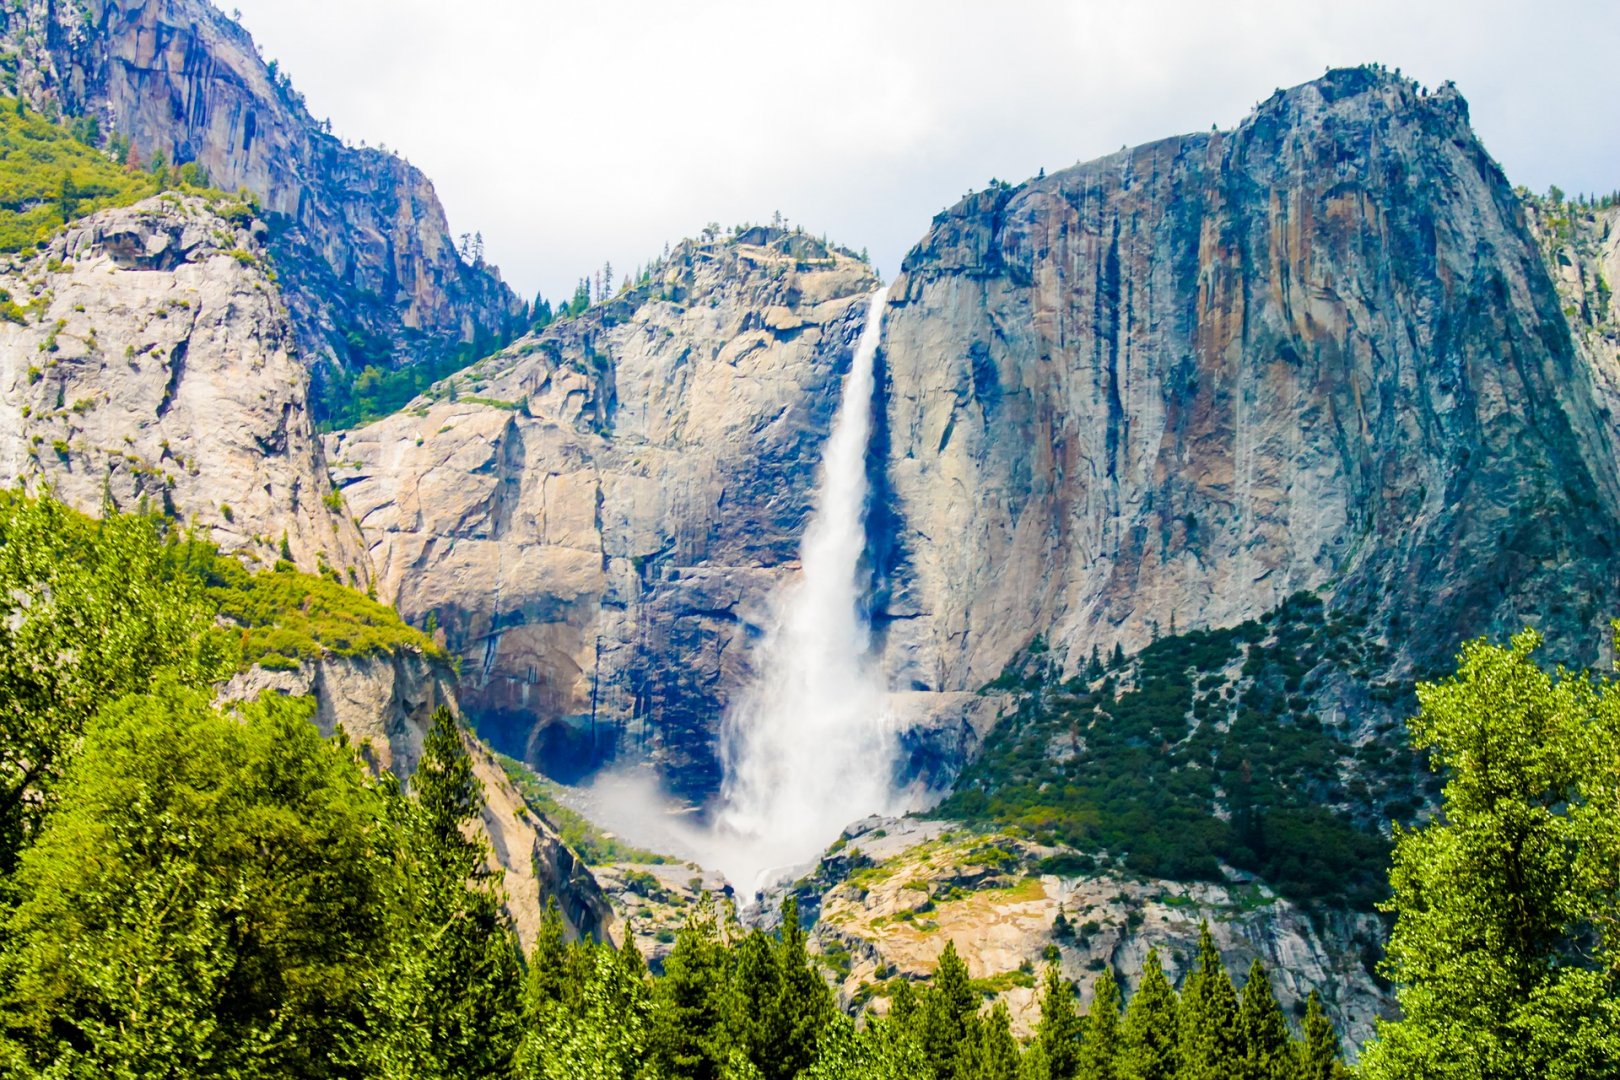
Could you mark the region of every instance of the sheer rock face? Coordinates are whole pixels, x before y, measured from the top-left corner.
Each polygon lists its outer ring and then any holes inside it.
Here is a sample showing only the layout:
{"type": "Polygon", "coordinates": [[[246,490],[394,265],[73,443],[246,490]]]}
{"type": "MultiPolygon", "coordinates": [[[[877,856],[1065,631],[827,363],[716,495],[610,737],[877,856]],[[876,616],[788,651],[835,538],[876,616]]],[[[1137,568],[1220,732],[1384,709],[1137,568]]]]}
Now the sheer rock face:
{"type": "Polygon", "coordinates": [[[1039,632],[1074,670],[1094,648],[1139,647],[1157,630],[1238,624],[1301,589],[1327,589],[1335,602],[1370,611],[1374,626],[1420,662],[1447,658],[1461,637],[1540,623],[1564,655],[1590,657],[1617,602],[1612,564],[1617,498],[1611,424],[1592,388],[1590,365],[1577,353],[1518,200],[1467,126],[1465,104],[1450,86],[1428,95],[1401,80],[1355,69],[1273,96],[1234,131],[1167,139],[1011,188],[979,193],[943,214],[903,266],[886,335],[891,595],[884,605],[891,670],[915,686],[957,690],[984,683],[1039,632]]]}
{"type": "Polygon", "coordinates": [[[127,512],[146,506],[207,530],[220,547],[268,564],[281,557],[283,536],[292,559],[308,573],[328,564],[364,588],[370,570],[359,530],[333,499],[331,481],[307,405],[308,375],[294,357],[292,329],[258,242],[263,225],[241,228],[212,213],[202,199],[161,196],[125,209],[107,210],[71,225],[34,258],[0,271],[0,287],[34,311],[23,324],[0,321],[0,482],[48,485],[69,505],[96,515],[108,501],[127,512]]]}
{"type": "Polygon", "coordinates": [[[717,789],[720,774],[713,737],[728,696],[746,677],[748,639],[770,587],[796,567],[799,539],[811,505],[819,453],[875,280],[866,266],[807,237],[758,229],[734,242],[682,245],[649,284],[518,343],[455,379],[455,392],[328,441],[336,479],[364,527],[379,572],[379,593],[419,625],[431,614],[450,648],[463,656],[463,700],[482,732],[498,747],[570,780],[619,754],[654,758],[675,790],[698,801],[717,789]]]}
{"type": "Polygon", "coordinates": [[[463,263],[431,183],[414,167],[382,150],[351,148],[322,130],[293,89],[266,65],[246,31],[205,0],[31,0],[0,12],[0,50],[18,53],[18,88],[35,106],[99,118],[104,129],[128,137],[142,162],[161,152],[169,162],[202,164],[214,184],[230,192],[245,188],[262,198],[275,226],[273,245],[304,351],[311,362],[328,351],[343,365],[351,362],[345,341],[351,329],[382,339],[408,355],[503,332],[523,307],[491,267],[463,263]]]}
{"type": "MultiPolygon", "coordinates": [[[[1620,598],[1611,563],[1620,505],[1608,374],[1572,337],[1522,205],[1471,132],[1461,97],[1360,68],[1274,95],[1234,131],[1173,138],[969,199],[940,215],[895,282],[882,355],[871,463],[873,608],[891,684],[917,723],[909,750],[916,768],[944,781],[994,716],[994,700],[969,698],[1039,634],[1072,673],[1093,651],[1141,647],[1157,632],[1239,624],[1307,588],[1367,617],[1372,635],[1396,647],[1397,677],[1447,660],[1461,638],[1539,623],[1560,656],[1589,661],[1620,598]]],[[[655,759],[678,792],[698,802],[718,789],[715,735],[726,702],[748,672],[746,643],[768,589],[792,569],[825,434],[871,278],[847,259],[812,268],[764,232],[738,243],[684,247],[656,282],[512,348],[458,380],[458,391],[333,441],[337,478],[362,519],[387,597],[419,624],[431,611],[466,664],[466,703],[496,744],[568,780],[617,755],[655,759]]],[[[1387,709],[1352,718],[1366,737],[1387,709]]]]}

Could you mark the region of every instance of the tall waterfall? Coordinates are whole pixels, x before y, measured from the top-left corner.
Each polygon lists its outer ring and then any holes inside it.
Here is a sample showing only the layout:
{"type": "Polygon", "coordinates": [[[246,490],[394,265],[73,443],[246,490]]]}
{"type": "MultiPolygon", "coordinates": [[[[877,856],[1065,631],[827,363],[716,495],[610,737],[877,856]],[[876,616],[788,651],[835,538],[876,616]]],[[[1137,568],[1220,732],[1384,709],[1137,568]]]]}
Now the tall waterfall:
{"type": "Polygon", "coordinates": [[[888,288],[874,292],[824,453],[813,515],[802,540],[802,572],[770,599],[770,617],[754,657],[756,678],[725,717],[722,744],[725,778],[717,829],[724,849],[720,867],[737,887],[752,889],[768,884],[772,871],[814,858],[851,820],[891,809],[896,797],[891,781],[896,745],[861,603],[865,587],[860,560],[866,548],[867,451],[871,433],[875,359],[880,342],[888,288]]]}

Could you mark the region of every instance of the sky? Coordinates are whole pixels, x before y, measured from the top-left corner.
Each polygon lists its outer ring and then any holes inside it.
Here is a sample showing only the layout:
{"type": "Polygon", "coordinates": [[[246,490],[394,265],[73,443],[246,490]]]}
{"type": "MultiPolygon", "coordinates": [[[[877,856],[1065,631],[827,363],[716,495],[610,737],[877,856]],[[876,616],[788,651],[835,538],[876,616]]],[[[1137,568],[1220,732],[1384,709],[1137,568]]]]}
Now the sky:
{"type": "Polygon", "coordinates": [[[1620,33],[1620,4],[1610,0],[997,0],[821,0],[812,4],[757,0],[455,0],[216,0],[240,19],[342,138],[399,151],[433,179],[455,234],[482,232],[486,255],[521,294],[560,297],[607,260],[623,273],[709,223],[766,222],[775,214],[870,256],[887,278],[940,210],[994,178],[1014,181],[1172,134],[1233,126],[1273,90],[1310,80],[1329,67],[1379,61],[1432,87],[1451,78],[1470,103],[1474,127],[1515,184],[1577,192],[1620,189],[1620,115],[1611,68],[1620,33]]]}

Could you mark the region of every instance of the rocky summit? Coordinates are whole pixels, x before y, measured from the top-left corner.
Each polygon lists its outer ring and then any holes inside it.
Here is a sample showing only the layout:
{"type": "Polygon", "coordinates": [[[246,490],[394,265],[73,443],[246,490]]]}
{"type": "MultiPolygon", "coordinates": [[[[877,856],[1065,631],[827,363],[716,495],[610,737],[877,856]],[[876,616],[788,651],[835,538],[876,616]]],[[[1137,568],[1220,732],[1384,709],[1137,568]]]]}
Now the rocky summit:
{"type": "Polygon", "coordinates": [[[461,257],[431,182],[418,170],[386,150],[347,146],[314,118],[286,76],[264,60],[245,31],[207,0],[92,0],[81,5],[32,0],[0,10],[0,52],[8,56],[18,94],[36,108],[89,118],[125,139],[129,156],[143,165],[155,158],[201,166],[214,184],[228,192],[248,191],[263,202],[271,229],[267,240],[284,272],[284,299],[293,316],[303,359],[327,381],[363,367],[431,357],[504,336],[523,306],[490,266],[461,257]]]}

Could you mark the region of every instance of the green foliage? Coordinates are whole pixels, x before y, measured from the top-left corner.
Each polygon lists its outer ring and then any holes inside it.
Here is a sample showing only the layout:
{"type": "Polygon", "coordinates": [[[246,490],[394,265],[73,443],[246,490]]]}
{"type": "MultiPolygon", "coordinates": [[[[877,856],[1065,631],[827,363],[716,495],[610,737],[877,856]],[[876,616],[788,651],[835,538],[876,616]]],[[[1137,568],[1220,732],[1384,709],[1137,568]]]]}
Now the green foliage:
{"type": "Polygon", "coordinates": [[[1179,1012],[1178,1080],[1228,1080],[1236,1063],[1242,1060],[1243,1048],[1238,1037],[1237,1022],[1238,1002],[1234,988],[1215,947],[1206,922],[1201,928],[1197,960],[1182,989],[1179,1012]]]}
{"type": "Polygon", "coordinates": [[[1093,983],[1093,998],[1084,1022],[1077,1075],[1088,1080],[1115,1080],[1119,1076],[1121,991],[1111,971],[1104,971],[1093,983]]]}
{"type": "Polygon", "coordinates": [[[1541,638],[1527,629],[1505,647],[1475,641],[1464,647],[1455,677],[1419,687],[1420,714],[1411,724],[1413,742],[1445,775],[1443,815],[1420,828],[1398,832],[1387,909],[1397,916],[1384,968],[1397,985],[1402,1018],[1383,1024],[1363,1056],[1368,1080],[1415,1076],[1477,1079],[1620,1077],[1620,685],[1611,679],[1567,672],[1545,673],[1533,660],[1541,638]]]}
{"type": "Polygon", "coordinates": [[[1306,1013],[1303,1023],[1303,1039],[1298,1052],[1298,1080],[1344,1080],[1346,1071],[1342,1063],[1339,1039],[1337,1033],[1324,1013],[1318,992],[1313,989],[1308,996],[1306,1013]]]}
{"type": "Polygon", "coordinates": [[[100,713],[62,784],[61,805],[23,858],[18,884],[23,900],[6,927],[4,1023],[19,1068],[53,1066],[71,1076],[252,1075],[320,1076],[355,1053],[352,1037],[365,1023],[368,974],[386,936],[387,867],[372,858],[385,807],[348,748],[320,739],[303,704],[275,698],[227,717],[210,707],[210,694],[165,681],[145,696],[127,697],[100,713]]]}
{"type": "Polygon", "coordinates": [[[98,708],[127,694],[138,693],[167,678],[189,686],[204,686],[236,666],[230,639],[212,627],[213,607],[197,584],[166,572],[167,547],[157,522],[118,515],[97,523],[51,500],[0,491],[0,879],[10,872],[17,854],[55,802],[54,788],[86,724],[98,708]]]}
{"type": "Polygon", "coordinates": [[[312,408],[323,431],[355,428],[398,411],[418,396],[427,392],[437,383],[494,351],[502,339],[488,336],[400,365],[394,341],[353,327],[345,336],[346,347],[341,366],[319,368],[312,391],[312,408]]]}
{"type": "MultiPolygon", "coordinates": [[[[1357,615],[1327,613],[1314,594],[1298,594],[1265,619],[1226,629],[1161,637],[1136,656],[1133,684],[1124,690],[1111,674],[1096,686],[1076,680],[1059,684],[1041,646],[991,684],[1019,693],[1017,709],[993,729],[979,758],[967,767],[951,797],[935,811],[939,817],[1020,829],[1041,842],[1121,857],[1127,868],[1148,876],[1179,880],[1220,879],[1219,859],[1261,875],[1281,893],[1297,900],[1369,908],[1382,894],[1388,844],[1377,831],[1388,806],[1416,806],[1415,761],[1407,754],[1358,749],[1308,711],[1307,688],[1385,657],[1357,615]],[[1324,807],[1342,803],[1357,808],[1349,815],[1324,807]]],[[[1396,701],[1400,691],[1378,686],[1374,692],[1396,701]]],[[[1114,670],[1126,666],[1117,652],[1114,670]]]]}
{"type": "Polygon", "coordinates": [[[1293,1080],[1298,1063],[1285,1018],[1275,997],[1264,965],[1257,957],[1251,965],[1238,1008],[1236,1019],[1236,1033],[1240,1056],[1237,1069],[1232,1074],[1235,1080],[1293,1080]]]}
{"type": "Polygon", "coordinates": [[[1047,1080],[1071,1080],[1078,1075],[1082,1022],[1076,1014],[1072,986],[1055,965],[1047,965],[1042,987],[1041,1004],[1041,1018],[1037,1026],[1035,1038],[1047,1080]]]}
{"type": "Polygon", "coordinates": [[[24,108],[16,99],[0,98],[0,213],[0,253],[24,251],[44,242],[65,223],[106,208],[129,205],[172,188],[217,196],[197,166],[139,171],[129,170],[92,144],[98,133],[94,129],[57,122],[24,108]]]}
{"type": "Polygon", "coordinates": [[[511,1073],[521,1035],[523,981],[520,951],[502,909],[499,874],[488,871],[488,844],[469,835],[483,805],[482,786],[475,777],[460,727],[448,709],[441,707],[434,714],[419,767],[409,783],[412,799],[398,823],[403,842],[404,881],[384,973],[380,1025],[391,1036],[369,1048],[380,1071],[405,1075],[493,1076],[511,1073]]]}
{"type": "Polygon", "coordinates": [[[966,965],[959,957],[953,941],[947,941],[939,960],[933,981],[922,994],[915,1021],[920,1044],[933,1069],[933,1075],[940,1080],[947,1080],[958,1070],[961,1058],[972,1044],[978,1041],[977,1014],[981,996],[973,989],[966,965]]]}
{"type": "Polygon", "coordinates": [[[1121,1049],[1118,1059],[1118,1074],[1121,1080],[1174,1080],[1180,1069],[1180,1003],[1163,970],[1156,948],[1150,948],[1144,963],[1142,979],[1128,1006],[1121,1030],[1121,1049]]]}
{"type": "Polygon", "coordinates": [[[220,616],[237,627],[243,663],[283,668],[325,656],[352,657],[412,651],[443,659],[444,651],[425,634],[402,621],[397,612],[329,578],[300,573],[288,563],[279,563],[273,571],[253,573],[233,558],[219,554],[211,545],[196,541],[175,545],[169,558],[177,576],[199,584],[220,616]]]}

